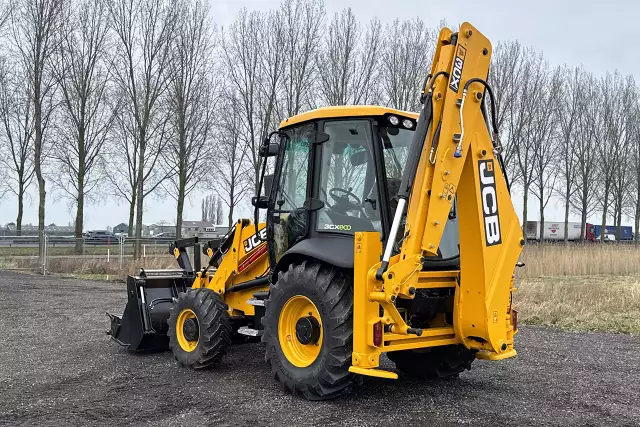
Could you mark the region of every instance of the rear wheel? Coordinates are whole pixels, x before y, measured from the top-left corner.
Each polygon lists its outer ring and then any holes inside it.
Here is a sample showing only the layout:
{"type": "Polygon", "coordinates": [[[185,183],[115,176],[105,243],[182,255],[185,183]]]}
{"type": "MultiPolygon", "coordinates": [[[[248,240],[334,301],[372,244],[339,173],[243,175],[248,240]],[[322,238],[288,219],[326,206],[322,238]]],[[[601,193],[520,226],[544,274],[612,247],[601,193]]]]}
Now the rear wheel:
{"type": "Polygon", "coordinates": [[[205,287],[197,289],[191,289],[179,294],[178,299],[171,308],[168,323],[169,345],[176,359],[181,365],[196,369],[208,368],[216,365],[222,358],[226,352],[226,348],[230,342],[230,336],[232,329],[226,305],[219,295],[205,287]]]}
{"type": "Polygon", "coordinates": [[[396,368],[401,372],[409,375],[423,378],[436,379],[444,379],[457,377],[462,372],[470,368],[472,362],[475,358],[474,353],[460,345],[451,345],[447,346],[435,347],[425,349],[396,351],[387,353],[387,357],[396,364],[396,368]]]}
{"type": "Polygon", "coordinates": [[[301,395],[310,400],[319,400],[333,398],[345,392],[360,379],[348,371],[351,361],[353,334],[352,328],[353,302],[352,280],[336,269],[316,262],[304,262],[299,265],[290,265],[288,271],[280,274],[276,283],[272,286],[266,305],[266,312],[263,319],[264,333],[262,340],[266,345],[266,359],[276,380],[281,383],[285,390],[295,395],[301,395]]]}

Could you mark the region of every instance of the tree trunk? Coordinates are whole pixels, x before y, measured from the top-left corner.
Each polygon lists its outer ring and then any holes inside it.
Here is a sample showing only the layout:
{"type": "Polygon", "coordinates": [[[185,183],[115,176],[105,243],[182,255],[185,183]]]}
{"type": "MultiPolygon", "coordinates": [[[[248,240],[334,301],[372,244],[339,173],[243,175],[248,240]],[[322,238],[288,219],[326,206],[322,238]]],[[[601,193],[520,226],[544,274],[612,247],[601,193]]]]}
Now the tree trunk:
{"type": "MultiPolygon", "coordinates": [[[[132,196],[129,209],[128,231],[127,235],[129,236],[127,237],[133,237],[134,229],[134,219],[136,195],[137,195],[136,191],[135,190],[132,192],[132,196]]],[[[136,187],[137,189],[137,184],[136,187]]]]}
{"type": "Polygon", "coordinates": [[[528,185],[525,184],[523,190],[523,213],[522,218],[523,222],[522,227],[523,233],[526,240],[526,226],[527,220],[528,198],[528,185]]]}
{"type": "Polygon", "coordinates": [[[567,191],[565,195],[565,204],[564,225],[564,243],[567,244],[568,242],[568,234],[569,226],[568,228],[569,210],[570,207],[569,202],[569,198],[570,196],[568,188],[567,191]]]}
{"type": "Polygon", "coordinates": [[[622,219],[622,202],[620,199],[620,207],[617,211],[616,226],[617,226],[616,231],[616,241],[620,241],[622,236],[622,231],[621,227],[622,227],[621,223],[622,219]]]}
{"type": "Polygon", "coordinates": [[[140,130],[140,134],[139,153],[137,177],[137,189],[136,212],[135,241],[133,259],[140,259],[141,255],[142,221],[143,211],[144,187],[143,183],[144,179],[144,160],[146,140],[145,141],[146,136],[144,130],[140,130]]]}
{"type": "Polygon", "coordinates": [[[586,231],[587,209],[587,192],[586,187],[583,191],[582,205],[581,214],[581,236],[580,240],[582,241],[586,239],[586,231]]]}
{"type": "Polygon", "coordinates": [[[34,126],[35,130],[34,151],[34,166],[37,179],[39,192],[38,211],[38,229],[40,237],[39,252],[39,256],[43,256],[44,246],[44,241],[42,237],[45,227],[45,204],[46,198],[45,181],[42,169],[42,107],[41,103],[39,82],[36,82],[36,86],[34,96],[34,126]]]}
{"type": "MultiPolygon", "coordinates": [[[[82,235],[83,229],[84,207],[84,195],[83,186],[79,186],[77,201],[77,205],[74,234],[75,238],[75,252],[78,254],[82,254],[83,248],[83,242],[82,235]]],[[[83,179],[83,174],[78,173],[78,183],[80,184],[83,179]]]]}
{"type": "Polygon", "coordinates": [[[545,222],[544,213],[544,202],[543,204],[544,196],[544,192],[541,188],[540,193],[539,215],[540,219],[540,243],[542,244],[544,241],[544,220],[545,222]]]}
{"type": "Polygon", "coordinates": [[[183,174],[181,173],[180,179],[178,196],[177,201],[176,226],[176,238],[181,238],[181,230],[183,219],[183,213],[185,194],[185,183],[183,178],[183,174]]]}
{"type": "Polygon", "coordinates": [[[22,233],[22,221],[24,210],[24,194],[25,190],[23,181],[20,179],[18,187],[18,213],[16,221],[16,235],[21,237],[22,233]]]}
{"type": "Polygon", "coordinates": [[[82,254],[83,247],[82,234],[83,230],[84,208],[84,191],[85,169],[85,146],[84,129],[80,129],[78,137],[78,161],[77,188],[78,192],[76,201],[77,205],[75,224],[75,252],[78,254],[82,254]]]}
{"type": "Polygon", "coordinates": [[[637,247],[640,243],[640,229],[639,231],[640,223],[640,198],[636,204],[635,217],[634,225],[635,227],[635,231],[634,242],[637,247]]]}
{"type": "Polygon", "coordinates": [[[605,191],[603,203],[603,209],[601,221],[601,226],[600,239],[603,243],[605,239],[606,229],[607,212],[608,200],[609,191],[609,187],[608,183],[605,187],[605,191]]]}

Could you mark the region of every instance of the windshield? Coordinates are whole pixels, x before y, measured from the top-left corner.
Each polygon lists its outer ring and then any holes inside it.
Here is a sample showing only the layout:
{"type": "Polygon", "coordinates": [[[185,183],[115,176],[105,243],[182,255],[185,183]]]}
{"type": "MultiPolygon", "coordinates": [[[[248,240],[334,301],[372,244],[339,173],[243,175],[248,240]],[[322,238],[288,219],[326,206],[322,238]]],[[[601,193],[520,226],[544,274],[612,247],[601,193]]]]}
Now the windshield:
{"type": "MultiPolygon", "coordinates": [[[[413,130],[388,126],[380,128],[380,136],[382,141],[386,174],[388,192],[390,200],[390,214],[393,215],[397,206],[397,195],[401,183],[402,175],[414,134],[413,130]]],[[[456,206],[455,201],[452,205],[452,211],[447,222],[439,248],[440,257],[446,259],[457,257],[459,254],[458,242],[459,243],[456,206]]]]}

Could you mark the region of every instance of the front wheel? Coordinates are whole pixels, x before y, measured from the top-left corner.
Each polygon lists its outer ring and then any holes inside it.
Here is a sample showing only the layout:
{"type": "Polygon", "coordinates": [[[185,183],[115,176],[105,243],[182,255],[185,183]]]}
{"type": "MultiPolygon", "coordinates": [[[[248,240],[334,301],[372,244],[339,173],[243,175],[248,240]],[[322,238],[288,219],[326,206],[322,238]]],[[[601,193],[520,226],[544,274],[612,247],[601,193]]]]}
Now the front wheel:
{"type": "Polygon", "coordinates": [[[218,364],[226,352],[226,348],[230,343],[231,326],[227,306],[219,295],[206,288],[188,290],[179,294],[177,301],[172,305],[168,322],[169,345],[176,359],[181,365],[195,369],[209,368],[218,364]]]}
{"type": "Polygon", "coordinates": [[[266,312],[263,319],[264,333],[262,340],[266,345],[265,360],[270,366],[275,379],[280,382],[285,390],[295,395],[301,395],[310,400],[320,400],[332,398],[344,393],[360,379],[348,371],[351,362],[353,333],[353,299],[352,280],[337,269],[315,262],[306,261],[299,265],[290,265],[288,271],[280,274],[276,283],[271,287],[270,294],[265,306],[266,312]]]}

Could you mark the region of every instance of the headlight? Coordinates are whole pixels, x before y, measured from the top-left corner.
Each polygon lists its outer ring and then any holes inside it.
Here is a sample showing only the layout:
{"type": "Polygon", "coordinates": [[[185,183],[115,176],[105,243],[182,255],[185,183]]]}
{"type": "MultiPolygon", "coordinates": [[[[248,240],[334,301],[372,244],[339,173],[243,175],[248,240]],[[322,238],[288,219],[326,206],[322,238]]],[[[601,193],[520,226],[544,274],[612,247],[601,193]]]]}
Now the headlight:
{"type": "Polygon", "coordinates": [[[412,121],[408,119],[404,119],[402,123],[405,128],[408,129],[412,129],[414,125],[412,121]]]}
{"type": "Polygon", "coordinates": [[[398,126],[400,122],[398,118],[399,117],[393,116],[389,116],[388,119],[389,123],[394,126],[398,126]]]}

